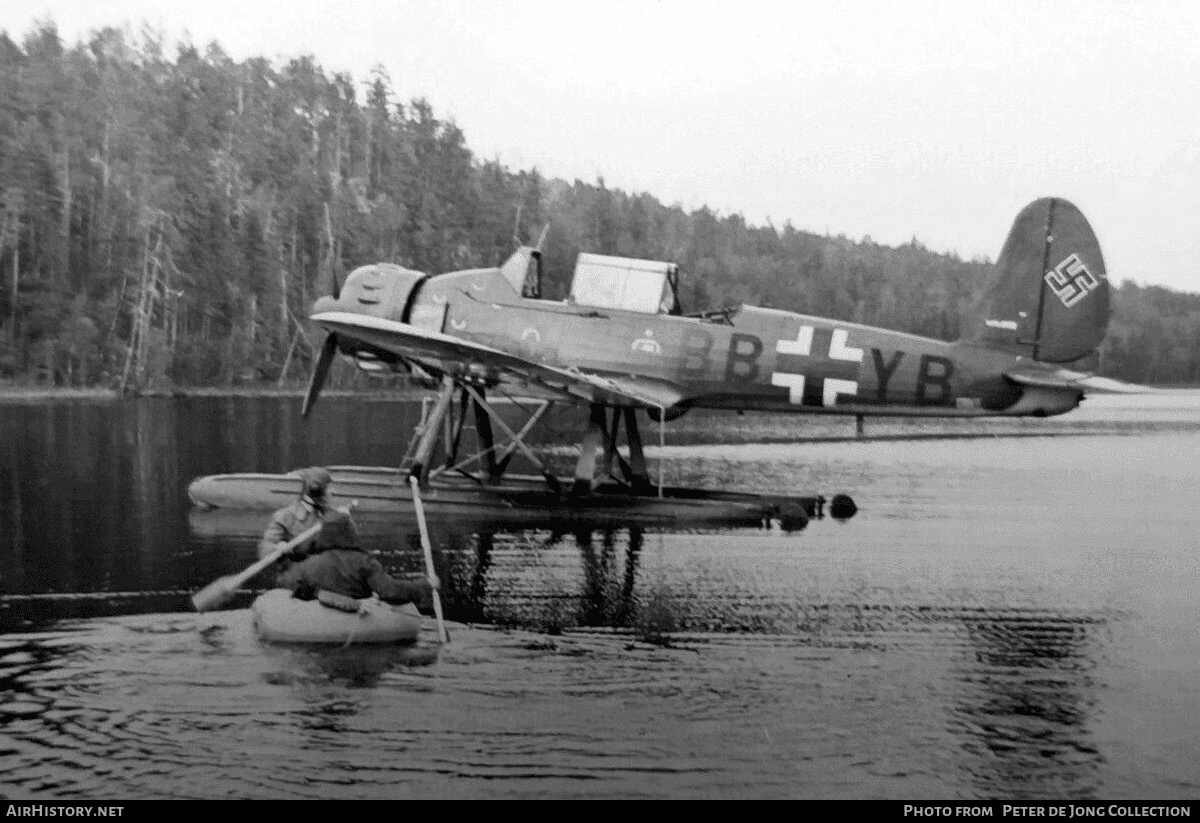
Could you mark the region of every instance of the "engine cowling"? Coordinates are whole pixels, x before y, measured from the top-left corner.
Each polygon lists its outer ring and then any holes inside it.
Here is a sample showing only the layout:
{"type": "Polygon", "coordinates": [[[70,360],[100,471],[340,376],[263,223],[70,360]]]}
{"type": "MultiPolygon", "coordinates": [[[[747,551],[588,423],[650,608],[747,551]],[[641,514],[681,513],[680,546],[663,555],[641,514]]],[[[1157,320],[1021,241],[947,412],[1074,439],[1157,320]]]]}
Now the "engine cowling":
{"type": "Polygon", "coordinates": [[[429,275],[391,263],[377,263],[355,269],[347,278],[338,298],[321,298],[313,308],[313,312],[333,310],[351,311],[399,321],[407,321],[406,316],[414,291],[429,275]]]}

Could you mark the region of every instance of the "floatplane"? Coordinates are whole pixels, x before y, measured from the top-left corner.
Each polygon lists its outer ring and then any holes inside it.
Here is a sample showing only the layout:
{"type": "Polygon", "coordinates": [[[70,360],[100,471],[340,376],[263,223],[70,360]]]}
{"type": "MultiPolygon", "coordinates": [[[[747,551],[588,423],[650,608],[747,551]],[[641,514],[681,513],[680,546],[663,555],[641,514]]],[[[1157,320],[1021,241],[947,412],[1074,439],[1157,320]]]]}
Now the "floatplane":
{"type": "MultiPolygon", "coordinates": [[[[840,320],[749,306],[685,314],[679,295],[679,269],[673,263],[580,253],[567,300],[542,298],[542,243],[521,246],[502,266],[431,275],[386,262],[363,266],[313,305],[309,318],[327,332],[303,401],[302,415],[310,415],[338,352],[369,372],[406,374],[426,381],[438,392],[412,439],[404,466],[398,468],[333,467],[335,488],[369,512],[373,505],[394,509],[410,500],[407,478],[417,478],[430,509],[454,516],[472,514],[503,519],[610,515],[669,520],[786,520],[795,525],[824,514],[825,495],[769,496],[666,487],[648,471],[639,419],[644,414],[663,431],[667,424],[693,409],[855,416],[860,433],[865,416],[1049,416],[1068,412],[1103,382],[1071,367],[1092,355],[1107,331],[1110,296],[1104,261],[1095,234],[1080,210],[1064,199],[1044,197],[1021,210],[1010,231],[983,295],[976,323],[955,343],[840,320]],[[571,479],[551,472],[525,439],[554,404],[583,405],[590,412],[571,479]],[[534,399],[519,426],[497,411],[497,396],[534,399]],[[473,413],[480,450],[465,456],[459,450],[468,409],[473,413]],[[511,458],[520,452],[541,475],[508,475],[511,458]],[[618,448],[622,424],[626,449],[618,448]]],[[[275,475],[230,475],[199,479],[189,492],[201,506],[279,506],[295,495],[295,478],[275,475]]],[[[846,494],[831,497],[830,515],[848,517],[857,507],[846,494]]]]}

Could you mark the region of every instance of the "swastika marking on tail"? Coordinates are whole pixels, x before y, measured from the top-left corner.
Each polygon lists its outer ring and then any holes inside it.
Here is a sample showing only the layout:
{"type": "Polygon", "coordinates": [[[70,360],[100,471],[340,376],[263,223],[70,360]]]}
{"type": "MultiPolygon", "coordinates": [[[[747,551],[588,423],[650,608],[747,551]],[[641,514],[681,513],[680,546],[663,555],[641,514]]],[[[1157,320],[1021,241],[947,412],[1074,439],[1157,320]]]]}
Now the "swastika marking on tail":
{"type": "Polygon", "coordinates": [[[1054,293],[1066,307],[1070,308],[1085,298],[1088,294],[1099,286],[1099,281],[1084,264],[1077,254],[1072,253],[1058,264],[1053,270],[1046,272],[1044,279],[1054,293]]]}

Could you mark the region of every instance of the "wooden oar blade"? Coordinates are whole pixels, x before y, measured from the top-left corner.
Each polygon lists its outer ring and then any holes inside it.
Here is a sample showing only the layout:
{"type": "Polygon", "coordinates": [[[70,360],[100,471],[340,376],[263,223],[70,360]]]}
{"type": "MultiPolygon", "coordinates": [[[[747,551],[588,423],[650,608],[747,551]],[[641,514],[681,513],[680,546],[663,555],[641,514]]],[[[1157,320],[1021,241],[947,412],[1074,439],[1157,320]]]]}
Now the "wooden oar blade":
{"type": "Polygon", "coordinates": [[[239,583],[239,575],[230,575],[216,580],[206,586],[192,596],[191,601],[193,606],[198,613],[217,609],[228,603],[236,593],[239,583]]]}

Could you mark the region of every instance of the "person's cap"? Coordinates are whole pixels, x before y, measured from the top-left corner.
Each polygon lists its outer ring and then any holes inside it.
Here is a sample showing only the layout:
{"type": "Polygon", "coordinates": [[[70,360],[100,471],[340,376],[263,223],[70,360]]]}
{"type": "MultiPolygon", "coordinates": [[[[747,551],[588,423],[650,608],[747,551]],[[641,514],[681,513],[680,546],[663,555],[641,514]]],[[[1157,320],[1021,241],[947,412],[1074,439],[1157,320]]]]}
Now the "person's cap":
{"type": "Polygon", "coordinates": [[[331,475],[324,467],[312,467],[301,470],[300,474],[303,492],[316,491],[324,491],[331,482],[331,475]]]}
{"type": "Polygon", "coordinates": [[[325,521],[315,539],[315,550],[320,551],[339,548],[356,548],[358,541],[357,529],[349,516],[342,512],[336,510],[325,521]]]}

